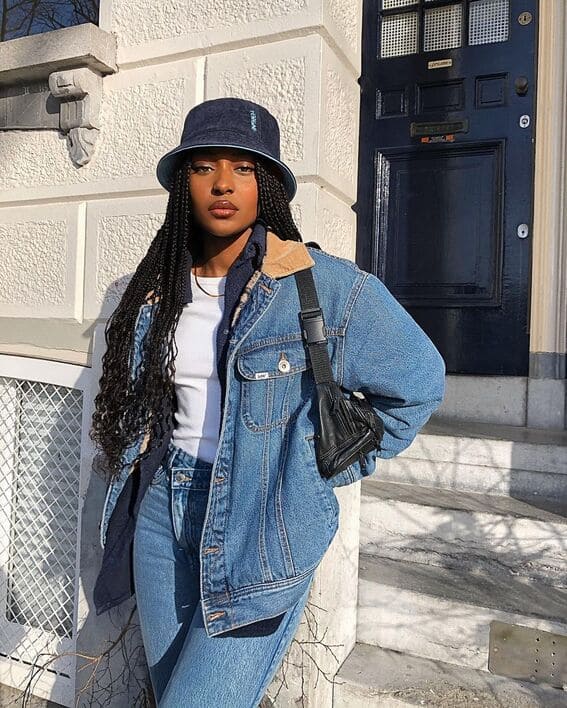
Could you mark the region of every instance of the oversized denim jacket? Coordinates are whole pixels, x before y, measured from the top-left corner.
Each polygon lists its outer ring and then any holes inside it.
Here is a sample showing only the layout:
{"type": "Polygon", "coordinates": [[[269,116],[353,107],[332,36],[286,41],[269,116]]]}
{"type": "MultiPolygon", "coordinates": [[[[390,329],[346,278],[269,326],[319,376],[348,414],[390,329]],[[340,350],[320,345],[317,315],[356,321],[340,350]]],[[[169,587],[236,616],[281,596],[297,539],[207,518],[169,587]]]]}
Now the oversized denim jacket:
{"type": "MultiPolygon", "coordinates": [[[[200,548],[202,610],[209,637],[284,613],[301,597],[337,530],[339,509],[333,487],[353,483],[376,471],[376,458],[390,458],[407,448],[444,397],[444,361],[428,337],[378,278],[351,262],[295,241],[283,241],[268,231],[264,261],[244,288],[232,319],[227,360],[226,397],[200,548]],[[294,272],[311,267],[324,316],[333,374],[343,388],[364,393],[384,421],[385,431],[381,449],[367,454],[363,464],[356,462],[328,482],[319,476],[315,456],[316,392],[307,348],[302,339],[299,313],[300,306],[294,272]],[[278,366],[285,359],[290,366],[278,366]]],[[[131,539],[140,500],[164,454],[164,445],[148,466],[132,464],[149,437],[143,434],[123,454],[122,473],[108,487],[100,527],[100,542],[105,550],[100,578],[112,578],[130,565],[131,539]],[[112,534],[112,549],[106,542],[112,534]]],[[[142,362],[144,340],[155,303],[141,306],[135,328],[131,376],[142,362]]],[[[132,594],[131,581],[123,586],[100,594],[97,610],[99,614],[132,594]]]]}

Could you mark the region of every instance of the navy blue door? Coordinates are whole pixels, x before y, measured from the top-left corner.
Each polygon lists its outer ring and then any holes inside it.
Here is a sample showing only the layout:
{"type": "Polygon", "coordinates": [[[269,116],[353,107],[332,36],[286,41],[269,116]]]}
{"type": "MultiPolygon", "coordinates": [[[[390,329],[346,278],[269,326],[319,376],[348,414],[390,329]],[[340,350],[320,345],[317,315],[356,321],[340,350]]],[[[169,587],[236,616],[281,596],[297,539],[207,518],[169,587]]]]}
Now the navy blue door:
{"type": "Polygon", "coordinates": [[[528,321],[533,179],[537,0],[365,0],[363,12],[363,58],[359,156],[357,264],[379,276],[439,347],[450,373],[524,375],[528,373],[528,321]]]}

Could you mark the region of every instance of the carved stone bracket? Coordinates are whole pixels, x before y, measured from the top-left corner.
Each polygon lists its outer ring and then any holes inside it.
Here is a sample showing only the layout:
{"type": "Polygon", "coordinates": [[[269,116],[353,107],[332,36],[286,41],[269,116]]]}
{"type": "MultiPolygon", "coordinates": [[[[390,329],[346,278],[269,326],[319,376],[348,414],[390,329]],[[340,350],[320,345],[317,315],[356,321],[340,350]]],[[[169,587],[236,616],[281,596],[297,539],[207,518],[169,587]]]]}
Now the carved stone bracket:
{"type": "Polygon", "coordinates": [[[13,130],[60,130],[66,134],[71,159],[77,165],[87,164],[92,157],[100,129],[99,118],[102,93],[102,77],[118,71],[116,60],[116,37],[91,22],[11,40],[0,42],[0,131],[13,130]]]}
{"type": "Polygon", "coordinates": [[[59,122],[61,131],[66,134],[70,157],[75,164],[81,166],[87,164],[93,155],[100,128],[100,110],[102,94],[102,77],[100,73],[88,67],[54,72],[49,75],[49,87],[52,95],[60,101],[60,113],[59,122]]]}

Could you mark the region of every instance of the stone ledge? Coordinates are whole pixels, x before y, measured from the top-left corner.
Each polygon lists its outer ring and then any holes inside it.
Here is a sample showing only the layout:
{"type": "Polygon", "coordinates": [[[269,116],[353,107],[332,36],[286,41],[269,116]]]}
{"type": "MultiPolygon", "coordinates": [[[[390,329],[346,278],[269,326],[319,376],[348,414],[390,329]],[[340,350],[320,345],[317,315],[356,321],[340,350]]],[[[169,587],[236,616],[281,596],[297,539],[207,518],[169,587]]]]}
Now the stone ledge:
{"type": "Polygon", "coordinates": [[[565,615],[567,604],[566,590],[554,582],[531,581],[515,577],[513,573],[494,573],[489,568],[470,571],[432,566],[405,561],[396,561],[363,555],[360,559],[359,604],[357,627],[357,641],[440,661],[445,661],[474,669],[486,669],[488,665],[490,623],[494,620],[555,633],[564,637],[567,633],[565,615]]]}
{"type": "Polygon", "coordinates": [[[565,705],[565,693],[559,689],[517,681],[483,671],[479,671],[364,644],[358,643],[341,668],[336,680],[334,708],[391,708],[414,707],[422,705],[452,708],[476,705],[485,708],[500,708],[505,705],[519,708],[560,708],[565,705]]]}
{"type": "Polygon", "coordinates": [[[116,39],[114,35],[104,31],[91,22],[79,25],[7,41],[0,43],[0,86],[25,81],[34,81],[45,79],[54,71],[85,66],[104,74],[115,73],[117,69],[116,58],[116,39]]]}
{"type": "Polygon", "coordinates": [[[369,503],[373,501],[388,503],[397,508],[403,505],[412,505],[416,507],[427,507],[437,510],[464,512],[475,514],[488,514],[505,517],[510,522],[514,519],[524,519],[561,524],[567,524],[567,502],[561,498],[537,500],[539,506],[534,505],[532,500],[524,500],[508,496],[490,495],[465,491],[451,490],[382,480],[377,477],[370,477],[362,481],[361,486],[363,496],[369,503]]]}

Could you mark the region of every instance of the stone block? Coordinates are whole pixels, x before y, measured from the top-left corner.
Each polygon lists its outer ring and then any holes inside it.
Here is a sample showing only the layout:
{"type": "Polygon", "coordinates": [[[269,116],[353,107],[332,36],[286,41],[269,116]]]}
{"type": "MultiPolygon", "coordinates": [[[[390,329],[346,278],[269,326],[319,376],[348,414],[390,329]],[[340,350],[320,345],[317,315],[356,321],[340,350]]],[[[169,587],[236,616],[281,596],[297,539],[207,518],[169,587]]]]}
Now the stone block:
{"type": "Polygon", "coordinates": [[[547,429],[565,429],[567,425],[567,383],[565,379],[542,379],[528,378],[528,387],[527,423],[529,427],[547,429]]]}
{"type": "Polygon", "coordinates": [[[527,377],[480,376],[448,375],[446,379],[446,387],[445,396],[442,404],[436,412],[436,417],[458,421],[470,421],[492,423],[507,425],[522,426],[526,424],[527,393],[527,377]]]}
{"type": "Polygon", "coordinates": [[[84,244],[83,221],[84,207],[75,203],[25,206],[0,209],[0,261],[2,265],[0,272],[0,316],[37,318],[52,317],[80,319],[82,314],[82,269],[84,244]]]}
{"type": "Polygon", "coordinates": [[[116,33],[120,47],[142,45],[161,40],[171,41],[182,37],[187,50],[253,38],[289,29],[296,29],[313,24],[320,13],[321,0],[272,0],[262,3],[245,0],[234,3],[225,2],[219,3],[212,0],[171,0],[167,2],[157,3],[146,0],[133,5],[125,0],[114,0],[112,7],[112,31],[116,33]]]}
{"type": "Polygon", "coordinates": [[[150,197],[136,197],[88,203],[87,215],[85,294],[84,310],[87,318],[92,319],[108,317],[117,305],[131,277],[163,222],[165,216],[168,194],[150,197]]]}
{"type": "Polygon", "coordinates": [[[205,98],[210,99],[225,96],[235,96],[259,102],[275,115],[280,125],[281,136],[281,155],[298,177],[304,174],[316,174],[316,152],[320,89],[320,56],[322,40],[314,35],[309,37],[273,43],[209,56],[206,61],[205,98]]]}
{"type": "Polygon", "coordinates": [[[299,183],[297,195],[292,203],[292,212],[300,230],[304,242],[313,241],[317,242],[323,250],[339,257],[355,260],[356,246],[356,215],[348,203],[338,198],[323,186],[312,182],[299,183]]]}
{"type": "Polygon", "coordinates": [[[332,44],[336,52],[344,57],[354,73],[360,74],[362,8],[360,0],[288,0],[272,0],[261,4],[246,0],[236,3],[215,3],[211,0],[200,0],[190,3],[185,0],[171,0],[165,3],[153,3],[146,0],[133,6],[124,0],[112,4],[111,12],[101,13],[101,26],[116,34],[118,41],[118,57],[120,66],[169,57],[185,55],[189,52],[232,49],[261,44],[287,37],[305,35],[307,31],[318,32],[332,44]]]}
{"type": "Polygon", "coordinates": [[[360,89],[352,73],[338,58],[326,43],[322,43],[321,75],[322,95],[319,120],[317,128],[319,137],[319,175],[328,185],[337,190],[347,200],[356,200],[357,185],[360,89]]]}
{"type": "Polygon", "coordinates": [[[323,10],[323,26],[330,36],[332,42],[336,45],[336,49],[346,57],[357,75],[361,72],[362,13],[362,0],[322,0],[323,10]]]}
{"type": "Polygon", "coordinates": [[[538,498],[565,501],[565,475],[567,471],[567,432],[561,431],[531,429],[520,427],[446,421],[448,422],[429,422],[415,439],[411,446],[392,459],[380,461],[376,474],[376,479],[494,495],[506,495],[520,499],[531,499],[535,504],[538,498]]]}
{"type": "Polygon", "coordinates": [[[103,74],[116,72],[116,37],[89,22],[77,25],[10,40],[0,43],[0,84],[11,84],[29,80],[45,79],[53,71],[82,66],[88,66],[103,74]]]}
{"type": "Polygon", "coordinates": [[[488,573],[513,573],[517,576],[541,580],[563,586],[567,585],[567,560],[565,554],[565,539],[567,528],[567,519],[564,514],[565,504],[557,511],[509,498],[459,493],[390,483],[375,482],[364,486],[361,504],[361,552],[398,560],[411,560],[417,563],[488,573]]]}

